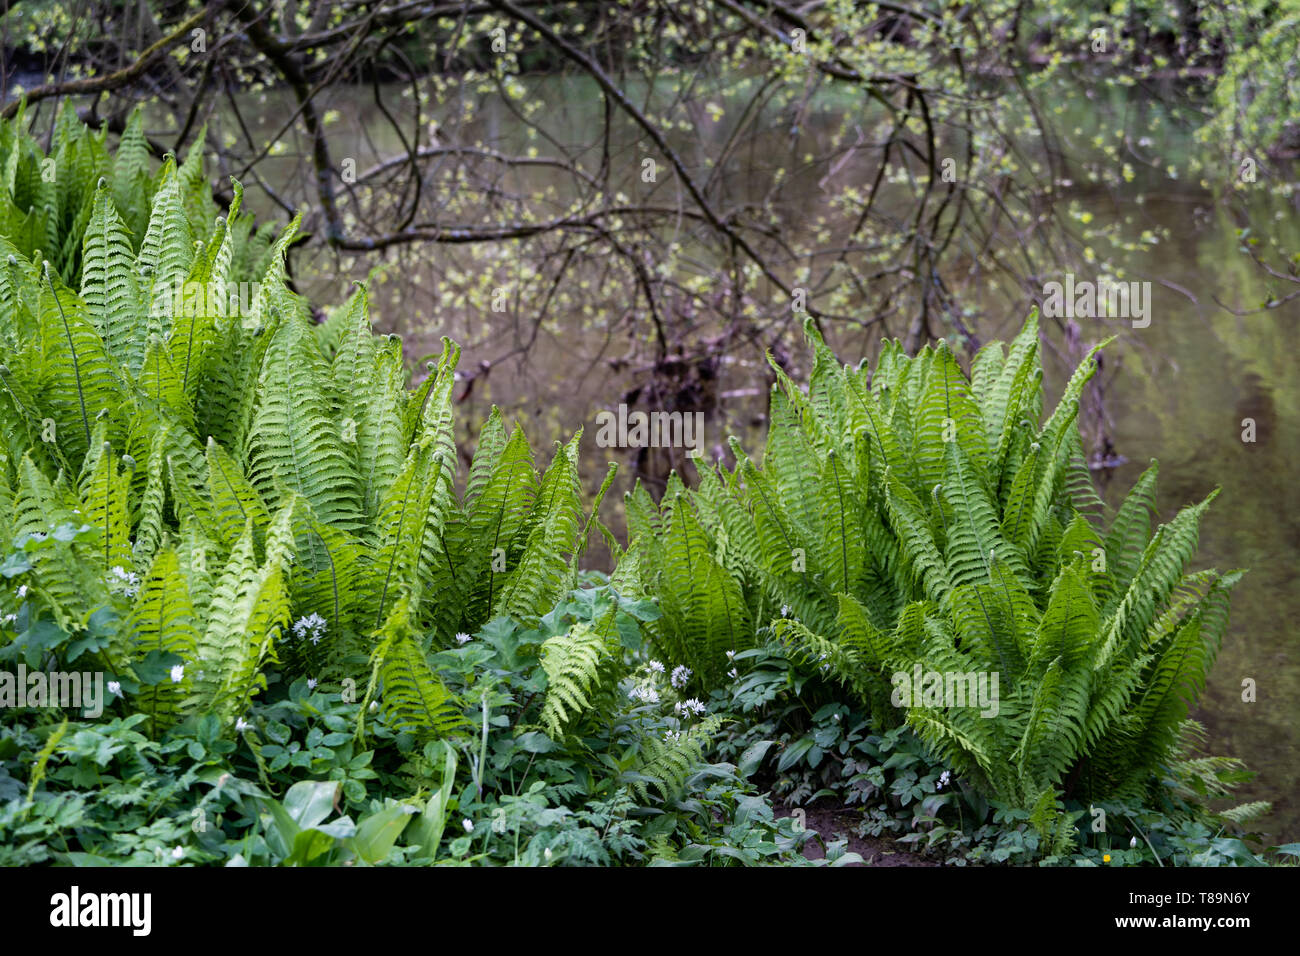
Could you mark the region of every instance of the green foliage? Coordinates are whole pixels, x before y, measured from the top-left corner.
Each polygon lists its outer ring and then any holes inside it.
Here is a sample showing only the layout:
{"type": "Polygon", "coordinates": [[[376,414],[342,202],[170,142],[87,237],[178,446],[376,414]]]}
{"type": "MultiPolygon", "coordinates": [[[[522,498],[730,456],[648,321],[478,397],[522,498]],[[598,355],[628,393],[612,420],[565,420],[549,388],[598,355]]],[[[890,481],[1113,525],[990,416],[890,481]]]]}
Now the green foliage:
{"type": "Polygon", "coordinates": [[[591,694],[601,679],[602,663],[609,653],[608,637],[589,624],[579,624],[567,632],[548,639],[541,647],[542,663],[547,679],[548,688],[541,716],[542,723],[553,738],[562,736],[565,726],[577,715],[591,707],[591,694]]]}
{"type": "Polygon", "coordinates": [[[127,637],[111,646],[111,671],[123,673],[145,656],[176,658],[184,673],[174,687],[152,686],[140,702],[156,731],[184,713],[214,713],[231,725],[266,686],[266,666],[319,680],[372,680],[369,696],[381,702],[394,726],[439,737],[463,725],[460,702],[440,689],[425,660],[428,630],[439,648],[498,614],[535,622],[573,586],[590,525],[576,468],[577,435],[540,475],[519,429],[507,440],[499,414],[490,418],[461,495],[451,410],[457,348],[446,342],[441,360],[417,390],[409,390],[399,340],[370,331],[365,285],[323,325],[312,327],[306,303],[285,285],[284,257],[297,232],[296,220],[272,242],[242,211],[239,183],[229,213],[219,217],[204,180],[200,146],[179,167],[171,156],[152,174],[136,112],[111,165],[101,136],[61,117],[48,160],[19,120],[4,126],[0,163],[10,177],[0,220],[6,254],[0,321],[5,387],[0,409],[7,543],[79,517],[102,532],[95,547],[39,553],[31,586],[66,632],[83,628],[117,574],[145,582],[125,611],[127,637]],[[54,256],[46,236],[68,237],[54,256]]]}
{"type": "Polygon", "coordinates": [[[726,653],[753,645],[753,613],[744,600],[740,579],[724,564],[704,530],[697,508],[676,482],[672,484],[660,510],[639,484],[628,501],[629,533],[633,539],[620,571],[624,577],[637,573],[635,588],[660,597],[661,618],[652,625],[653,639],[669,660],[691,670],[693,687],[712,687],[726,668],[726,653]]]}
{"type": "Polygon", "coordinates": [[[790,650],[851,691],[885,727],[902,717],[948,765],[992,796],[1028,811],[1045,837],[1054,831],[1058,793],[1098,799],[1141,799],[1156,784],[1226,629],[1227,595],[1241,573],[1187,572],[1201,516],[1213,495],[1152,532],[1155,466],[1141,478],[1106,530],[1099,524],[1075,426],[1079,397],[1094,368],[1092,353],[1072,376],[1054,410],[1044,421],[1036,318],[1008,346],[995,342],[979,352],[968,379],[943,341],[911,358],[888,344],[876,369],[840,367],[809,325],[816,360],[807,394],[779,372],[772,396],[772,424],[761,466],[737,449],[734,471],[706,472],[690,495],[678,490],[661,514],[635,495],[628,508],[633,532],[653,541],[646,551],[660,568],[640,575],[647,590],[662,589],[665,624],[655,635],[667,655],[713,675],[722,667],[717,614],[696,632],[670,615],[671,604],[700,586],[693,566],[725,567],[726,588],[712,588],[761,620],[775,618],[774,631],[790,650]],[[976,682],[984,679],[993,699],[975,702],[976,682]]]}
{"type": "MultiPolygon", "coordinates": [[[[757,464],[735,445],[736,467],[705,470],[691,491],[675,476],[658,504],[639,486],[626,498],[630,542],[624,551],[595,517],[614,471],[589,503],[578,470],[579,431],[540,469],[523,434],[492,411],[464,476],[452,428],[457,349],[450,341],[411,388],[399,338],[372,333],[365,282],[321,324],[284,278],[297,220],[275,236],[241,211],[242,188],[221,216],[204,180],[201,150],[153,165],[135,112],[115,156],[65,110],[45,154],[19,121],[0,125],[0,540],[5,580],[2,660],[49,667],[88,661],[111,682],[108,721],[18,722],[0,738],[0,829],[6,862],[279,864],[484,862],[688,865],[801,861],[802,841],[749,782],[775,745],[777,774],[818,773],[856,746],[899,773],[853,772],[933,824],[943,806],[940,763],[956,773],[969,809],[999,825],[993,859],[1066,858],[1080,841],[1075,823],[1085,800],[1138,810],[1172,787],[1192,799],[1219,792],[1241,769],[1186,755],[1187,717],[1227,625],[1227,595],[1240,573],[1187,572],[1206,500],[1155,529],[1155,465],[1103,525],[1073,419],[1093,366],[1090,355],[1044,421],[1036,320],[1009,345],[986,346],[967,377],[945,343],[911,356],[889,343],[875,370],[842,367],[809,327],[816,362],[806,394],[777,367],[767,448],[757,464]],[[993,712],[918,695],[899,701],[896,674],[998,675],[993,712]],[[728,760],[709,761],[734,713],[752,714],[764,733],[728,760]],[[786,692],[819,724],[804,738],[778,734],[767,716],[786,692]],[[594,523],[618,558],[608,580],[579,570],[594,523]],[[836,686],[865,708],[876,733],[824,723],[849,716],[836,686]]],[[[1198,853],[1234,859],[1237,849],[1187,832],[1207,819],[1189,811],[1166,828],[1198,853]]],[[[1245,804],[1219,820],[1246,823],[1263,808],[1245,804]]],[[[926,839],[967,840],[950,828],[926,839]]]]}
{"type": "Polygon", "coordinates": [[[663,799],[667,800],[680,794],[691,771],[700,763],[704,749],[721,724],[722,718],[717,715],[710,715],[698,724],[663,740],[652,737],[646,739],[646,752],[632,779],[633,790],[644,800],[649,800],[649,787],[657,790],[663,799]]]}
{"type": "Polygon", "coordinates": [[[4,238],[0,490],[6,499],[4,577],[18,588],[16,610],[5,618],[3,658],[54,667],[91,654],[110,683],[111,721],[61,729],[20,721],[0,744],[0,833],[27,835],[4,854],[6,862],[300,864],[455,862],[602,863],[672,858],[679,863],[796,858],[797,841],[734,773],[722,767],[697,780],[721,720],[668,714],[675,690],[653,705],[627,695],[627,678],[645,653],[643,629],[661,616],[654,603],[603,589],[574,591],[595,512],[613,471],[589,508],[577,470],[579,432],[540,471],[524,436],[493,411],[462,484],[451,419],[457,350],[449,341],[421,384],[410,390],[399,339],[371,332],[365,284],[321,325],[284,282],[284,256],[298,223],[272,241],[241,213],[239,183],[229,214],[219,218],[204,184],[200,152],[153,172],[136,113],[111,163],[98,136],[61,119],[51,147],[60,194],[12,186],[37,181],[44,157],[19,123],[3,125],[3,167],[11,173],[0,230],[4,238]],[[55,221],[61,256],[47,256],[46,224],[55,221]],[[374,789],[395,784],[411,796],[399,802],[374,789]],[[544,780],[528,779],[540,755],[544,780]],[[703,805],[678,804],[696,791],[703,805]],[[101,161],[73,162],[82,150],[101,161]]]}
{"type": "MultiPolygon", "coordinates": [[[[1252,777],[1236,759],[1186,756],[1185,747],[1202,735],[1190,722],[1171,763],[1167,789],[1140,804],[1120,801],[1044,800],[1039,814],[990,798],[952,770],[906,725],[881,731],[864,712],[837,700],[814,710],[804,705],[805,691],[794,678],[780,687],[759,719],[733,725],[719,743],[719,754],[730,755],[771,788],[788,807],[839,806],[848,831],[889,853],[911,853],[949,865],[1238,865],[1285,864],[1285,846],[1268,853],[1247,846],[1260,840],[1242,825],[1263,809],[1250,803],[1225,811],[1212,810],[1209,801],[1229,797],[1236,786],[1252,777]]],[[[741,710],[748,680],[712,697],[714,708],[741,710]]],[[[753,674],[770,670],[780,650],[774,646],[755,659],[753,674]]]]}

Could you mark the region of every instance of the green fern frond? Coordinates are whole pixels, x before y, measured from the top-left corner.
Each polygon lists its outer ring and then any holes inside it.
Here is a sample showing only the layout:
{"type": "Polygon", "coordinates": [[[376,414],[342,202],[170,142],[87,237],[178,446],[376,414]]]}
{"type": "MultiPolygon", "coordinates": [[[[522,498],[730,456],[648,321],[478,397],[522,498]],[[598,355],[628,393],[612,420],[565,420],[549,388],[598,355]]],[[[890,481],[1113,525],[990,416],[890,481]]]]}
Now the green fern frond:
{"type": "Polygon", "coordinates": [[[569,726],[591,706],[594,688],[599,684],[601,664],[608,655],[607,637],[595,627],[585,622],[576,625],[567,632],[547,639],[542,645],[541,662],[547,678],[547,689],[541,715],[542,724],[553,739],[561,739],[569,726]]]}
{"type": "Polygon", "coordinates": [[[703,760],[703,754],[722,725],[722,718],[715,714],[705,718],[672,740],[664,740],[651,736],[643,739],[643,759],[634,772],[627,775],[630,787],[644,804],[650,801],[649,791],[652,787],[665,802],[672,800],[684,789],[687,780],[703,760]]]}
{"type": "MultiPolygon", "coordinates": [[[[134,656],[144,656],[153,652],[175,655],[186,661],[193,660],[200,640],[199,623],[177,555],[172,547],[164,547],[158,551],[142,582],[124,628],[131,642],[134,656]]],[[[169,726],[176,720],[193,680],[193,667],[184,670],[179,681],[167,678],[158,683],[142,685],[134,704],[149,716],[152,730],[155,734],[169,726]]]]}
{"type": "Polygon", "coordinates": [[[420,648],[411,623],[409,596],[404,596],[394,604],[383,626],[373,633],[378,642],[372,655],[373,674],[371,686],[360,712],[363,720],[368,702],[377,689],[380,693],[381,705],[393,727],[422,739],[440,739],[462,732],[470,726],[462,713],[462,705],[430,668],[420,648]]]}
{"type": "Polygon", "coordinates": [[[291,511],[287,507],[277,515],[267,535],[266,558],[260,565],[256,560],[251,519],[217,580],[208,611],[206,628],[196,647],[194,691],[185,706],[191,712],[216,714],[226,722],[241,716],[251,698],[267,686],[261,669],[265,661],[276,659],[275,647],[289,621],[290,608],[286,577],[291,535],[291,511]]]}
{"type": "Polygon", "coordinates": [[[168,155],[160,172],[160,185],[154,196],[147,228],[136,259],[136,270],[140,288],[147,300],[148,332],[165,338],[170,331],[177,291],[188,273],[195,253],[190,225],[184,209],[174,158],[168,155]]]}
{"type": "Polygon", "coordinates": [[[141,295],[133,265],[135,255],[128,228],[118,213],[105,180],[101,180],[94,199],[94,210],[84,237],[81,294],[90,316],[114,361],[134,374],[142,364],[149,329],[142,319],[141,295]]]}
{"type": "Polygon", "coordinates": [[[576,566],[573,562],[581,550],[584,525],[580,482],[577,466],[578,444],[582,433],[580,428],[569,443],[561,448],[544,474],[529,519],[530,528],[523,550],[514,566],[509,572],[493,610],[493,616],[506,614],[528,624],[535,622],[576,584],[576,566]]]}
{"type": "Polygon", "coordinates": [[[362,523],[361,487],[355,461],[345,450],[338,425],[332,420],[330,400],[323,388],[329,372],[312,333],[299,316],[292,316],[275,331],[263,361],[257,387],[261,400],[255,411],[249,437],[251,482],[273,508],[280,498],[279,486],[305,496],[320,519],[349,532],[358,530],[362,523]]]}
{"type": "Polygon", "coordinates": [[[214,526],[225,544],[232,548],[251,520],[257,541],[261,541],[270,523],[270,514],[264,502],[233,459],[214,439],[209,438],[206,451],[207,467],[207,497],[214,526]]]}
{"type": "Polygon", "coordinates": [[[128,571],[134,566],[131,545],[131,524],[128,504],[129,474],[121,468],[109,442],[101,441],[89,453],[79,488],[82,514],[85,520],[101,530],[101,538],[94,548],[104,573],[114,568],[128,571]]]}
{"type": "MultiPolygon", "coordinates": [[[[101,413],[111,417],[120,405],[121,385],[104,345],[88,316],[85,304],[65,286],[47,265],[41,289],[39,310],[45,377],[43,404],[57,424],[56,441],[69,460],[80,461],[89,449],[94,422],[101,413]]],[[[115,427],[108,435],[109,440],[121,440],[115,427]]]]}

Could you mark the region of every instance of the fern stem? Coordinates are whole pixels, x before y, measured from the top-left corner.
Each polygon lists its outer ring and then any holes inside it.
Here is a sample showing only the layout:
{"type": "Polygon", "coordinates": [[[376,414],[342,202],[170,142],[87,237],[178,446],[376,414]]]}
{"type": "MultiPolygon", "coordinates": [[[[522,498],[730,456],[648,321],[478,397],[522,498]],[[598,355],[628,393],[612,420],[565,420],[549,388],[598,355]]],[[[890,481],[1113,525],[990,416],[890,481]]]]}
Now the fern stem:
{"type": "Polygon", "coordinates": [[[72,362],[82,420],[88,447],[92,441],[91,430],[89,424],[79,362],[76,349],[66,314],[48,271],[48,263],[46,278],[56,305],[59,311],[72,356],[72,362]]]}

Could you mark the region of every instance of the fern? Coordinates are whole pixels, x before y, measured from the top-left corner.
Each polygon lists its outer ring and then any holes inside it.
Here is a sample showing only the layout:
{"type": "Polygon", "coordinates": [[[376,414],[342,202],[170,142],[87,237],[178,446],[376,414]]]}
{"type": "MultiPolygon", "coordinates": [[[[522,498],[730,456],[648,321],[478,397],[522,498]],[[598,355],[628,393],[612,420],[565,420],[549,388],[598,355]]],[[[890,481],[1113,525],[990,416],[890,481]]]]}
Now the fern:
{"type": "Polygon", "coordinates": [[[651,788],[666,802],[675,799],[685,787],[687,780],[703,760],[703,754],[722,725],[722,717],[716,714],[707,716],[698,723],[683,731],[676,738],[662,740],[652,736],[644,738],[642,758],[635,770],[627,775],[631,790],[644,802],[649,802],[651,788]]]}
{"type": "MultiPolygon", "coordinates": [[[[183,661],[193,660],[200,639],[199,622],[175,549],[166,547],[158,552],[143,580],[125,627],[136,655],[175,655],[183,661]]],[[[151,728],[155,735],[176,720],[193,679],[193,673],[187,679],[182,672],[182,680],[174,681],[169,678],[157,683],[142,685],[136,704],[140,711],[149,715],[151,728]]]]}
{"type": "Polygon", "coordinates": [[[733,440],[737,464],[732,473],[705,473],[692,493],[674,476],[661,510],[640,490],[628,498],[629,570],[647,593],[658,594],[664,614],[651,633],[661,654],[715,679],[721,636],[733,639],[724,622],[742,620],[741,608],[776,617],[772,631],[791,656],[862,701],[884,725],[903,719],[951,766],[989,794],[1030,811],[1044,838],[1059,848],[1069,842],[1058,822],[1060,799],[1084,793],[1090,799],[1131,796],[1157,784],[1226,628],[1227,591],[1239,575],[1186,574],[1206,500],[1153,532],[1155,467],[1146,472],[1105,529],[1083,460],[1075,417],[1100,345],[1087,355],[1044,423],[1036,315],[1010,345],[994,344],[980,350],[968,379],[943,342],[911,358],[887,342],[874,373],[836,366],[811,324],[807,329],[815,359],[808,395],[781,373],[773,390],[771,428],[762,465],[754,465],[733,440]],[[949,699],[889,700],[894,677],[922,674],[999,677],[996,717],[949,699]]]}
{"type": "Polygon", "coordinates": [[[374,635],[379,639],[372,656],[373,674],[371,685],[360,712],[364,720],[366,704],[376,692],[380,693],[384,711],[395,728],[423,738],[444,737],[458,732],[469,726],[458,701],[429,667],[417,642],[410,618],[409,597],[403,597],[393,607],[383,625],[374,635]]]}
{"type": "Polygon", "coordinates": [[[580,623],[563,634],[547,639],[542,646],[541,660],[548,686],[541,714],[542,724],[552,738],[560,739],[578,716],[591,707],[594,688],[600,683],[602,665],[609,653],[607,636],[590,624],[580,623]]]}
{"type": "Polygon", "coordinates": [[[251,481],[269,503],[278,502],[280,486],[305,496],[321,519],[350,532],[360,528],[362,512],[361,489],[355,461],[345,452],[337,425],[331,421],[330,403],[321,386],[329,374],[311,333],[300,318],[291,315],[274,333],[263,363],[257,386],[261,399],[255,412],[249,438],[251,481]]]}
{"type": "MultiPolygon", "coordinates": [[[[461,476],[454,418],[457,348],[449,340],[418,386],[410,389],[400,339],[373,334],[365,283],[322,325],[286,283],[286,257],[301,224],[256,226],[236,181],[230,212],[220,217],[205,180],[201,143],[184,158],[150,156],[137,108],[114,153],[66,107],[57,115],[47,153],[18,118],[0,125],[0,492],[9,505],[0,528],[9,546],[84,521],[99,531],[67,548],[31,548],[30,594],[71,632],[97,608],[127,599],[110,586],[117,569],[143,578],[108,656],[115,666],[175,654],[181,677],[145,687],[137,701],[156,733],[187,714],[237,720],[277,667],[288,677],[364,677],[390,728],[428,740],[465,731],[464,707],[431,666],[431,654],[501,614],[532,628],[573,588],[593,526],[619,560],[611,580],[625,596],[657,599],[660,615],[646,627],[657,654],[691,670],[693,691],[714,690],[737,652],[770,633],[810,671],[863,700],[881,725],[905,721],[956,770],[988,793],[1026,809],[1048,845],[1066,846],[1063,800],[1137,795],[1179,765],[1188,715],[1227,629],[1228,595],[1241,573],[1188,572],[1208,498],[1156,529],[1154,462],[1107,523],[1084,465],[1076,418],[1097,350],[1085,357],[1045,421],[1037,315],[1009,345],[986,345],[966,374],[945,342],[908,357],[899,343],[885,343],[875,369],[842,367],[809,322],[812,374],[806,391],[775,364],[770,427],[760,461],[732,441],[736,466],[705,471],[693,491],[675,474],[659,504],[639,484],[625,499],[629,541],[624,550],[595,515],[614,473],[589,502],[578,471],[579,431],[540,470],[524,434],[492,410],[467,473],[461,476]],[[893,707],[894,676],[916,670],[999,675],[998,715],[925,698],[893,707]],[[227,309],[230,286],[257,283],[246,313],[227,309]],[[292,620],[322,620],[317,642],[293,635],[292,620]]],[[[609,621],[594,622],[548,638],[540,662],[548,682],[540,723],[554,737],[578,732],[624,666],[609,621]]],[[[714,716],[670,739],[648,738],[626,784],[642,801],[678,795],[720,724],[714,716]]]]}
{"type": "Polygon", "coordinates": [[[99,332],[115,361],[134,373],[142,364],[148,329],[138,313],[141,298],[136,275],[132,267],[134,256],[129,230],[114,206],[106,180],[101,179],[94,202],[94,211],[84,238],[81,295],[99,332]]]}
{"type": "Polygon", "coordinates": [[[191,712],[214,712],[229,722],[241,716],[250,698],[267,685],[261,668],[266,660],[275,658],[275,647],[289,621],[289,598],[286,587],[290,509],[280,513],[268,537],[265,562],[257,563],[251,519],[217,579],[207,613],[207,626],[197,643],[193,679],[194,690],[185,707],[191,712]]]}

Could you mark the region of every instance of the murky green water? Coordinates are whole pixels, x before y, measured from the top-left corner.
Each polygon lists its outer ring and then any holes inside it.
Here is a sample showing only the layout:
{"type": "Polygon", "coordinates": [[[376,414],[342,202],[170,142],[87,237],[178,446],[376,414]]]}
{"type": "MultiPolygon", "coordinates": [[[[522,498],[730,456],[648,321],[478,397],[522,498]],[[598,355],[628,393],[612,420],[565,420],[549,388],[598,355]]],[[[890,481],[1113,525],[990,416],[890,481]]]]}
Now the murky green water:
{"type": "MultiPolygon", "coordinates": [[[[1241,791],[1246,798],[1273,801],[1275,812],[1260,825],[1281,843],[1300,839],[1300,583],[1297,579],[1300,539],[1300,362],[1296,350],[1298,308],[1237,318],[1216,307],[1209,297],[1214,294],[1240,308],[1260,302],[1264,284],[1242,261],[1232,223],[1214,219],[1201,229],[1177,230],[1172,247],[1162,250],[1161,272],[1200,298],[1198,305],[1169,290],[1157,290],[1151,327],[1124,333],[1116,356],[1123,364],[1107,397],[1117,449],[1132,461],[1118,470],[1108,499],[1126,490],[1151,457],[1160,463],[1159,501],[1163,518],[1219,486],[1222,490],[1203,522],[1198,566],[1251,569],[1234,592],[1230,629],[1195,716],[1208,728],[1207,752],[1241,757],[1260,776],[1241,791]],[[1256,683],[1255,702],[1243,701],[1243,681],[1256,683]],[[1255,442],[1244,441],[1246,419],[1254,421],[1255,442]]],[[[1147,201],[1148,214],[1174,224],[1187,219],[1186,204],[1147,201]]]]}
{"type": "MultiPolygon", "coordinates": [[[[1117,193],[1077,193],[1081,206],[1099,219],[1128,218],[1121,235],[1134,241],[1143,230],[1166,227],[1170,235],[1140,257],[1111,258],[1112,265],[1154,282],[1151,323],[1145,330],[1081,319],[1079,334],[1088,343],[1114,331],[1121,337],[1105,356],[1105,407],[1116,452],[1130,460],[1111,475],[1103,493],[1109,501],[1124,493],[1151,458],[1159,459],[1162,518],[1222,487],[1202,529],[1199,566],[1251,569],[1235,593],[1230,629],[1196,715],[1208,730],[1205,752],[1242,757],[1259,777],[1240,791],[1241,798],[1271,800],[1276,810],[1258,826],[1277,842],[1300,840],[1300,633],[1300,595],[1296,568],[1300,553],[1300,374],[1295,332],[1300,326],[1300,304],[1238,319],[1215,304],[1214,298],[1243,309],[1284,288],[1268,282],[1238,249],[1236,226],[1199,187],[1181,180],[1138,181],[1117,193]],[[1243,418],[1255,421],[1256,441],[1242,441],[1243,418]],[[1257,700],[1243,702],[1243,680],[1255,681],[1257,700]]],[[[537,337],[529,364],[505,366],[482,381],[460,410],[461,422],[478,422],[494,400],[514,412],[540,450],[584,422],[591,437],[595,411],[616,404],[632,379],[591,358],[607,330],[583,317],[558,315],[537,337]]],[[[519,316],[492,316],[466,310],[451,296],[436,301],[419,287],[423,269],[466,254],[459,248],[425,246],[402,249],[395,282],[375,290],[377,325],[403,334],[413,355],[434,350],[438,335],[449,334],[465,346],[462,370],[498,356],[518,332],[519,316]]],[[[309,251],[295,258],[300,282],[316,303],[340,302],[351,279],[363,277],[370,264],[309,251]]],[[[385,151],[397,148],[390,128],[375,121],[368,91],[333,93],[344,116],[334,135],[336,156],[369,136],[385,151]]],[[[549,127],[567,142],[588,137],[591,115],[578,88],[557,96],[549,127]]],[[[762,399],[738,394],[726,403],[726,429],[749,436],[752,448],[761,432],[762,399]]],[[[1300,250],[1296,211],[1279,203],[1261,205],[1252,228],[1290,236],[1290,250],[1300,250]]],[[[989,313],[1006,317],[975,330],[981,338],[1008,337],[1017,331],[1030,303],[1004,296],[989,313]]],[[[764,386],[759,355],[745,355],[724,369],[720,388],[740,392],[764,386]]],[[[1102,126],[1129,110],[1128,102],[1109,100],[1104,106],[1081,94],[1060,120],[1071,125],[1081,116],[1102,126]]],[[[475,126],[488,146],[514,139],[509,114],[488,108],[475,126]]],[[[307,177],[298,160],[282,159],[280,187],[292,193],[307,177]]],[[[848,106],[830,100],[806,119],[831,129],[848,106]]],[[[826,198],[811,180],[804,198],[809,222],[826,198]]],[[[839,342],[843,359],[856,362],[864,339],[857,335],[839,342]]],[[[593,483],[603,472],[604,450],[588,449],[587,462],[593,483]]],[[[1064,369],[1058,360],[1048,366],[1048,395],[1058,393],[1064,369]]],[[[1063,352],[1061,328],[1047,328],[1054,352],[1063,352]]],[[[1168,155],[1195,148],[1165,144],[1168,155]]],[[[258,110],[274,126],[275,109],[258,110]]]]}

